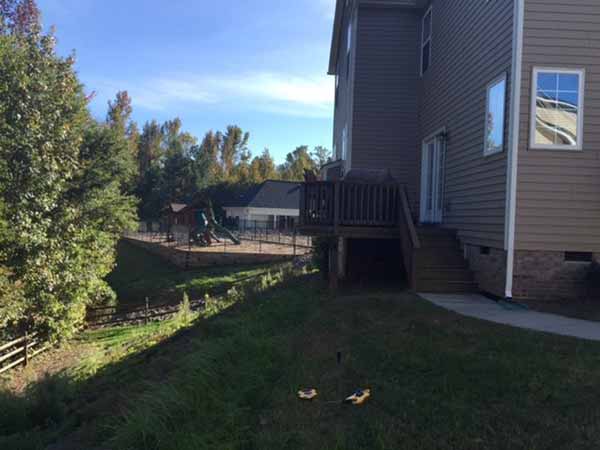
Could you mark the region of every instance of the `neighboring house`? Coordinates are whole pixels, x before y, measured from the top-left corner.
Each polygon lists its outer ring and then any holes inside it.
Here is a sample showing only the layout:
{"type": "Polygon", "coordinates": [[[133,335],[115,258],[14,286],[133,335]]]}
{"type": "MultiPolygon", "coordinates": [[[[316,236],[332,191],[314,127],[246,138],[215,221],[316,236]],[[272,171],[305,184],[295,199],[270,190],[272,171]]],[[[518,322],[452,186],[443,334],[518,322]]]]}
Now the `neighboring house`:
{"type": "Polygon", "coordinates": [[[581,295],[586,268],[600,250],[600,97],[600,1],[534,0],[337,0],[329,73],[336,77],[334,144],[336,162],[328,165],[323,175],[330,183],[305,183],[301,205],[301,226],[307,233],[339,237],[337,248],[333,249],[339,277],[347,276],[356,240],[398,239],[398,265],[404,268],[412,287],[419,290],[473,291],[478,289],[503,297],[569,298],[581,295]],[[365,182],[362,175],[388,169],[395,182],[365,182]]]}
{"type": "Polygon", "coordinates": [[[228,219],[235,221],[241,230],[258,228],[265,229],[279,229],[284,230],[293,229],[297,223],[299,212],[300,183],[269,180],[251,189],[236,200],[227,204],[224,208],[228,219]]]}

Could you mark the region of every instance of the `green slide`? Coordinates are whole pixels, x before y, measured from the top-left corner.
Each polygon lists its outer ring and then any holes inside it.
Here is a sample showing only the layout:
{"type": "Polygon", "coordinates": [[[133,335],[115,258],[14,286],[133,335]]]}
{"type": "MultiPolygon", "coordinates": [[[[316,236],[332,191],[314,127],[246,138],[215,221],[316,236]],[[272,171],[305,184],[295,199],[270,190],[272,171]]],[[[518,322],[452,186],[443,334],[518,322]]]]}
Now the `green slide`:
{"type": "Polygon", "coordinates": [[[232,233],[226,228],[223,226],[214,221],[213,220],[211,224],[214,230],[230,239],[234,244],[239,245],[241,244],[241,241],[232,233]]]}

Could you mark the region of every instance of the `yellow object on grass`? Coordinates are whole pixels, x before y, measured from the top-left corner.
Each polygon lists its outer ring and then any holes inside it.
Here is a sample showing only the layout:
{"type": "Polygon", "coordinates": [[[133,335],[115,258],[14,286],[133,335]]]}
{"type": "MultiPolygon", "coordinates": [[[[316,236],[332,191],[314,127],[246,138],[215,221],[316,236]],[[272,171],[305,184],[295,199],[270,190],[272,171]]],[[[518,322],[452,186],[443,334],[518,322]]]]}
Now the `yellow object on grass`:
{"type": "Polygon", "coordinates": [[[366,401],[370,396],[371,394],[371,390],[369,389],[360,389],[356,391],[350,396],[345,399],[345,402],[350,403],[354,405],[360,405],[366,401]]]}
{"type": "Polygon", "coordinates": [[[312,400],[317,397],[318,394],[316,389],[305,389],[298,391],[298,397],[303,400],[312,400]]]}

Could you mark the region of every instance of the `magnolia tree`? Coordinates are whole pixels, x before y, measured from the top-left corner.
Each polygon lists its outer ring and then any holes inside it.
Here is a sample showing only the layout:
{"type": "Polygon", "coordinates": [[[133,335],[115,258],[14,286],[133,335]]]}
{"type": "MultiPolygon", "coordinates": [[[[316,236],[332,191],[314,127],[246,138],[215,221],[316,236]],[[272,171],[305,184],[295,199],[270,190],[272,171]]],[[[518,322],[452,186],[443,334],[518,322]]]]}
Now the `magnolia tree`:
{"type": "Polygon", "coordinates": [[[110,300],[114,295],[103,279],[113,267],[116,242],[122,230],[133,222],[135,206],[132,198],[124,194],[123,186],[130,177],[135,164],[127,140],[120,129],[93,121],[88,113],[86,97],[73,69],[74,57],[62,58],[55,53],[54,35],[41,33],[38,10],[32,0],[0,0],[0,228],[0,311],[0,326],[46,332],[54,338],[69,337],[83,322],[87,305],[110,300]]]}

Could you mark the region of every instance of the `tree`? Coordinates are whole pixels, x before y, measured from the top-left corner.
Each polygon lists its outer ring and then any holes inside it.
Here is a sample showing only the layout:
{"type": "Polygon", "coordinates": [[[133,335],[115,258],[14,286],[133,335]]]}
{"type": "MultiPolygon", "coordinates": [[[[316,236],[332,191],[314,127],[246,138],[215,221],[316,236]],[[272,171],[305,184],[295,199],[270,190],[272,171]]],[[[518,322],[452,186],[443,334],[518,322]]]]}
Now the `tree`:
{"type": "Polygon", "coordinates": [[[268,149],[265,148],[262,154],[253,159],[250,168],[250,180],[254,183],[261,183],[267,180],[278,179],[279,175],[274,161],[268,149]]]}
{"type": "Polygon", "coordinates": [[[146,173],[151,167],[159,162],[162,155],[162,145],[161,147],[163,136],[159,125],[154,119],[153,121],[145,123],[139,139],[138,164],[140,178],[143,179],[146,173]]]}
{"type": "Polygon", "coordinates": [[[131,120],[132,110],[132,101],[127,92],[128,91],[121,91],[116,94],[115,102],[109,101],[106,122],[108,126],[116,136],[119,139],[125,140],[127,144],[127,150],[122,153],[120,163],[125,165],[126,169],[126,173],[123,181],[126,192],[133,192],[133,184],[138,171],[136,164],[139,142],[139,134],[136,123],[131,120]]]}
{"type": "Polygon", "coordinates": [[[233,168],[239,161],[240,157],[247,149],[249,138],[249,133],[244,133],[240,127],[236,126],[230,125],[223,137],[220,151],[222,166],[225,178],[228,179],[232,176],[233,168]]]}
{"type": "Polygon", "coordinates": [[[286,156],[286,162],[280,167],[280,171],[284,180],[293,181],[303,181],[305,170],[312,171],[316,169],[315,163],[309,153],[308,146],[300,146],[286,156]]]}
{"type": "Polygon", "coordinates": [[[331,152],[326,148],[322,146],[316,146],[311,154],[312,157],[315,162],[316,168],[319,170],[326,164],[331,161],[331,152]]]}
{"type": "Polygon", "coordinates": [[[203,161],[207,168],[207,176],[211,181],[216,183],[222,181],[223,177],[223,170],[220,161],[220,153],[223,140],[223,136],[221,132],[216,132],[211,131],[207,132],[200,145],[196,158],[197,161],[203,161]]]}
{"type": "Polygon", "coordinates": [[[0,34],[5,35],[22,36],[36,36],[40,30],[40,12],[34,0],[0,0],[0,34]]]}
{"type": "Polygon", "coordinates": [[[56,56],[53,35],[42,35],[34,12],[24,17],[24,11],[38,11],[32,1],[4,2],[0,4],[3,9],[2,32],[0,39],[0,161],[10,161],[10,171],[3,162],[0,166],[0,202],[3,206],[0,221],[10,233],[3,234],[0,245],[1,284],[17,286],[22,294],[12,298],[1,293],[0,317],[10,316],[12,326],[26,327],[45,332],[54,337],[68,337],[83,323],[86,306],[113,295],[103,279],[113,267],[116,241],[134,216],[133,200],[122,194],[121,189],[127,171],[123,157],[128,145],[108,127],[96,124],[88,114],[86,97],[73,69],[74,59],[56,56]],[[17,12],[14,19],[4,13],[11,9],[17,12]]]}

